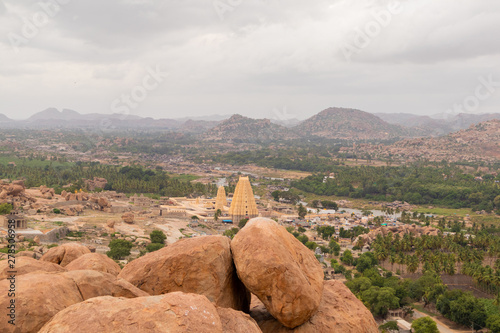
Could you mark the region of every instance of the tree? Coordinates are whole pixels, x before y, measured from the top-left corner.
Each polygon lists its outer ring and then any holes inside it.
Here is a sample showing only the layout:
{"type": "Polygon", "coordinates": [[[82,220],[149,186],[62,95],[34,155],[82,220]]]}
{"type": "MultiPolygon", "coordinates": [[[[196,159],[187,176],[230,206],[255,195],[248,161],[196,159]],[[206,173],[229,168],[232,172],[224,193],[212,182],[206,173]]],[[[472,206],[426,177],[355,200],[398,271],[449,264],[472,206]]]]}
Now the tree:
{"type": "Polygon", "coordinates": [[[353,255],[352,257],[352,252],[349,250],[345,250],[341,258],[340,258],[342,262],[348,265],[352,265],[354,260],[353,255]]]}
{"type": "Polygon", "coordinates": [[[249,220],[250,219],[245,218],[243,220],[242,218],[239,222],[238,226],[241,230],[244,227],[249,220]]]}
{"type": "Polygon", "coordinates": [[[500,333],[500,315],[498,314],[494,315],[491,315],[487,320],[486,324],[487,328],[491,330],[492,333],[500,333]]]}
{"type": "Polygon", "coordinates": [[[219,209],[215,212],[214,216],[214,220],[217,221],[218,221],[218,218],[222,215],[222,211],[219,209]]]}
{"type": "Polygon", "coordinates": [[[167,237],[166,236],[163,231],[157,230],[155,230],[150,233],[150,238],[152,243],[163,244],[167,237]]]}
{"type": "Polygon", "coordinates": [[[413,321],[412,326],[411,326],[414,331],[414,333],[439,333],[439,331],[435,322],[429,317],[423,317],[413,321]]]}
{"type": "Polygon", "coordinates": [[[158,250],[164,247],[165,246],[164,244],[156,243],[150,243],[152,244],[148,244],[146,247],[147,252],[153,252],[158,250]]]}
{"type": "Polygon", "coordinates": [[[389,309],[395,309],[399,308],[399,298],[395,296],[395,290],[389,287],[381,287],[373,286],[361,293],[361,299],[369,305],[372,313],[377,316],[384,317],[387,315],[389,309]]]}
{"type": "Polygon", "coordinates": [[[229,229],[224,232],[223,235],[230,238],[231,239],[233,239],[236,234],[238,233],[239,229],[235,227],[230,229],[229,229]]]}
{"type": "Polygon", "coordinates": [[[340,245],[332,238],[330,241],[328,246],[329,246],[335,256],[338,256],[341,248],[340,249],[340,245]]]}
{"type": "Polygon", "coordinates": [[[399,332],[399,329],[396,321],[389,321],[384,324],[380,325],[379,328],[382,332],[390,332],[394,331],[395,332],[399,332]]]}
{"type": "Polygon", "coordinates": [[[114,239],[109,243],[110,251],[107,252],[108,257],[113,258],[111,259],[119,260],[129,255],[130,255],[130,251],[133,246],[132,242],[127,241],[122,239],[114,239]]]}
{"type": "Polygon", "coordinates": [[[299,204],[298,209],[298,215],[301,219],[305,219],[303,218],[305,217],[307,213],[307,209],[301,204],[299,204]]]}
{"type": "Polygon", "coordinates": [[[12,209],[13,208],[11,204],[7,203],[2,203],[4,204],[0,204],[0,215],[6,215],[10,213],[12,209]]]}

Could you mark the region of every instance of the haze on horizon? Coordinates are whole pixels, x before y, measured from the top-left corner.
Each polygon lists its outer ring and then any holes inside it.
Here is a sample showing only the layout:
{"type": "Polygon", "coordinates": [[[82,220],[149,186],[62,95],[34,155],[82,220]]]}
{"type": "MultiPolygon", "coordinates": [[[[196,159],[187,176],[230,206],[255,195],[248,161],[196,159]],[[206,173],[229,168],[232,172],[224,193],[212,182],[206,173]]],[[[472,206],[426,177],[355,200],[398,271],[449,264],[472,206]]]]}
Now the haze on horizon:
{"type": "Polygon", "coordinates": [[[500,113],[500,46],[495,35],[500,21],[500,2],[492,0],[395,1],[375,0],[357,1],[337,0],[308,2],[295,0],[217,0],[213,1],[173,0],[162,1],[144,0],[73,1],[67,0],[0,0],[0,112],[14,119],[22,119],[49,107],[72,109],[81,113],[127,113],[158,118],[175,118],[237,113],[257,118],[306,118],[328,107],[348,107],[370,112],[429,114],[457,112],[461,109],[470,113],[500,113]]]}

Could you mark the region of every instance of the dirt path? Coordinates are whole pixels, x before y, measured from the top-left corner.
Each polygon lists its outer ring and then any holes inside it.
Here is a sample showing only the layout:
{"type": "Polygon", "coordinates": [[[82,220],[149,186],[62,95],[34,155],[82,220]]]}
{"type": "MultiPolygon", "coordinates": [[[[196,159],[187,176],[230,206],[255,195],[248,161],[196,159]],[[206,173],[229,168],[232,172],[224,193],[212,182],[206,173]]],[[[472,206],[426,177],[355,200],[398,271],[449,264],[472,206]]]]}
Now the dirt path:
{"type": "Polygon", "coordinates": [[[423,317],[429,317],[436,322],[439,332],[444,333],[454,333],[458,332],[463,333],[467,331],[459,330],[455,330],[448,327],[448,326],[437,319],[433,317],[431,317],[426,314],[414,309],[414,318],[417,319],[423,317]]]}

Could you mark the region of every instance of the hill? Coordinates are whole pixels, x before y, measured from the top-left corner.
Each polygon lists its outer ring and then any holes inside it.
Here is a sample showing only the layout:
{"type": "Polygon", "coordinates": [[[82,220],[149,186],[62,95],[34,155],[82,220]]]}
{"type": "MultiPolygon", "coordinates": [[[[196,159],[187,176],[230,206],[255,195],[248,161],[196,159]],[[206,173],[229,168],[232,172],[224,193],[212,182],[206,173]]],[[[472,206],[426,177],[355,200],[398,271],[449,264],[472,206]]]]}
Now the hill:
{"type": "Polygon", "coordinates": [[[431,116],[422,116],[404,113],[377,113],[376,116],[389,123],[395,125],[399,125],[420,131],[423,135],[432,136],[436,136],[448,134],[462,129],[466,129],[475,124],[494,119],[500,119],[500,113],[494,114],[469,114],[463,113],[455,115],[443,114],[439,114],[431,116]]]}
{"type": "Polygon", "coordinates": [[[13,120],[9,118],[6,115],[2,114],[0,114],[0,122],[9,122],[13,120]]]}
{"type": "Polygon", "coordinates": [[[357,153],[368,153],[377,158],[394,158],[406,161],[413,161],[423,159],[434,161],[440,161],[445,160],[449,162],[469,162],[484,161],[493,162],[500,161],[500,120],[496,119],[469,126],[468,129],[458,131],[441,137],[429,138],[407,139],[399,141],[389,146],[363,145],[357,147],[357,153]]]}
{"type": "Polygon", "coordinates": [[[256,119],[248,118],[237,114],[220,123],[208,131],[203,136],[204,141],[221,141],[244,142],[276,141],[296,138],[297,136],[289,129],[273,123],[268,119],[256,119]]]}
{"type": "Polygon", "coordinates": [[[410,136],[412,132],[399,126],[390,124],[386,122],[374,115],[363,111],[353,109],[341,108],[329,108],[306,120],[294,127],[294,131],[298,132],[302,136],[316,136],[331,139],[353,139],[360,140],[383,139],[388,139],[405,136],[410,136]]]}

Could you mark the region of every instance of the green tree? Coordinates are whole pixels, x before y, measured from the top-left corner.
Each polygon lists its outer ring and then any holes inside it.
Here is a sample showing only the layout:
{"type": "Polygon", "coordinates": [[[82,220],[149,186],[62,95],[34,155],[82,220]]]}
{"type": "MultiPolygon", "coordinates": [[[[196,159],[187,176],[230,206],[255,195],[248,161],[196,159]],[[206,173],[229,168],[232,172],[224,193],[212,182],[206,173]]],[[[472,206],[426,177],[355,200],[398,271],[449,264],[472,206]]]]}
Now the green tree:
{"type": "Polygon", "coordinates": [[[109,250],[106,254],[111,258],[117,260],[119,260],[129,255],[130,255],[130,251],[133,246],[134,245],[130,242],[122,239],[113,239],[109,244],[110,252],[109,250]]]}
{"type": "Polygon", "coordinates": [[[152,243],[163,244],[167,237],[166,236],[163,231],[159,230],[155,230],[150,233],[150,238],[152,243]]]}
{"type": "Polygon", "coordinates": [[[345,250],[341,258],[340,258],[342,262],[348,265],[352,265],[354,260],[353,255],[352,257],[352,252],[349,250],[345,250]]]}
{"type": "Polygon", "coordinates": [[[11,204],[7,203],[2,203],[4,204],[0,204],[0,215],[6,215],[10,213],[13,208],[11,204]]]}
{"type": "Polygon", "coordinates": [[[492,333],[500,333],[500,314],[496,314],[496,315],[489,316],[486,322],[486,324],[487,328],[491,330],[492,333]]]}
{"type": "Polygon", "coordinates": [[[243,220],[242,218],[239,222],[238,226],[241,230],[244,227],[249,220],[250,219],[245,218],[243,220]]]}
{"type": "Polygon", "coordinates": [[[381,331],[382,332],[399,332],[399,329],[396,321],[389,321],[379,326],[379,328],[381,331]]]}
{"type": "Polygon", "coordinates": [[[390,309],[395,309],[399,308],[399,298],[395,294],[395,290],[389,287],[381,287],[373,286],[361,293],[361,299],[369,305],[372,313],[376,316],[385,317],[390,309]]]}
{"type": "Polygon", "coordinates": [[[329,243],[329,247],[332,251],[335,256],[338,256],[341,248],[340,249],[340,245],[332,238],[329,243]]]}
{"type": "Polygon", "coordinates": [[[164,244],[156,243],[150,243],[152,244],[148,244],[146,247],[147,252],[153,252],[158,250],[164,247],[165,246],[164,244]]]}
{"type": "Polygon", "coordinates": [[[231,239],[233,239],[236,234],[238,233],[239,229],[235,227],[230,229],[229,229],[225,231],[224,231],[223,235],[230,238],[231,239]]]}
{"type": "Polygon", "coordinates": [[[222,215],[222,211],[219,209],[215,212],[214,216],[214,220],[217,221],[218,221],[219,217],[222,215]]]}
{"type": "Polygon", "coordinates": [[[423,318],[416,319],[412,324],[412,328],[414,333],[439,333],[439,331],[437,327],[437,325],[434,320],[433,320],[429,317],[421,317],[423,318]]]}
{"type": "Polygon", "coordinates": [[[307,209],[301,204],[299,204],[298,209],[298,215],[301,219],[305,219],[304,218],[307,214],[307,209]]]}

